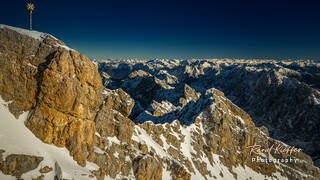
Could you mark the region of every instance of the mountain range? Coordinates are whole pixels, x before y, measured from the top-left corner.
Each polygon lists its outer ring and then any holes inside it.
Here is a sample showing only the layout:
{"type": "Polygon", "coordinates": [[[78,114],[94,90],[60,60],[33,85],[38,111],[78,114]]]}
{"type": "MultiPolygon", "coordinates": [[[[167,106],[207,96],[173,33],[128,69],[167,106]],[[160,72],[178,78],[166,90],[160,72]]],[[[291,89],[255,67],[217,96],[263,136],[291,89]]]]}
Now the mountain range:
{"type": "Polygon", "coordinates": [[[223,179],[230,180],[263,179],[316,180],[320,178],[319,160],[319,121],[320,105],[319,82],[320,72],[319,63],[312,61],[241,60],[221,59],[195,59],[183,60],[165,59],[143,60],[92,60],[67,46],[64,42],[49,34],[17,28],[0,24],[0,179],[121,179],[156,180],[223,179]]]}

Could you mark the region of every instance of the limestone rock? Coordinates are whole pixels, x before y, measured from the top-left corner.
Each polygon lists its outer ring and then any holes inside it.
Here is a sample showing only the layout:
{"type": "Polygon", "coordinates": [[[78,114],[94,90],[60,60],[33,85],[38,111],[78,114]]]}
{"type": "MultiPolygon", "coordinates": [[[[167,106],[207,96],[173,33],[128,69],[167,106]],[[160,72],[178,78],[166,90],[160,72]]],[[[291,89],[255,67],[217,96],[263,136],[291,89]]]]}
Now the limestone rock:
{"type": "Polygon", "coordinates": [[[161,180],[162,178],[162,168],[158,161],[151,157],[147,156],[145,157],[138,157],[134,160],[133,165],[135,176],[137,180],[161,180]]]}
{"type": "Polygon", "coordinates": [[[175,162],[173,162],[171,166],[172,172],[171,170],[172,174],[172,179],[175,180],[190,180],[190,176],[191,176],[182,166],[175,162]]]}
{"type": "Polygon", "coordinates": [[[67,147],[73,156],[81,165],[85,165],[85,161],[88,155],[92,150],[94,142],[95,125],[93,121],[102,102],[102,84],[100,76],[97,70],[97,66],[86,57],[75,51],[64,48],[64,44],[60,41],[47,34],[41,34],[41,40],[17,32],[9,28],[0,28],[0,63],[1,67],[0,74],[0,94],[5,101],[12,101],[9,105],[10,111],[17,117],[24,111],[31,111],[29,118],[26,122],[26,126],[39,138],[43,141],[61,147],[67,147]]]}
{"type": "MultiPolygon", "coordinates": [[[[12,101],[9,105],[10,111],[17,117],[23,112],[29,110],[35,106],[38,92],[38,83],[41,79],[41,73],[54,52],[58,50],[58,47],[52,47],[49,45],[36,39],[28,37],[8,28],[0,28],[0,67],[1,65],[0,74],[0,91],[2,98],[6,101],[12,101]]],[[[45,39],[50,38],[48,35],[45,39]]],[[[46,42],[50,42],[50,40],[46,40],[46,42]]]]}
{"type": "Polygon", "coordinates": [[[105,90],[106,98],[102,106],[95,119],[95,123],[97,132],[103,137],[112,136],[116,136],[120,140],[126,142],[130,142],[133,130],[134,123],[128,118],[134,105],[133,99],[126,93],[122,89],[118,89],[113,91],[109,90],[105,90]]]}
{"type": "Polygon", "coordinates": [[[102,100],[102,86],[101,81],[94,65],[85,57],[74,51],[65,51],[55,54],[47,69],[43,73],[37,105],[26,124],[27,127],[39,138],[45,142],[54,144],[62,147],[66,146],[77,161],[82,165],[84,165],[89,152],[92,151],[94,140],[95,127],[93,122],[102,100]]]}
{"type": "Polygon", "coordinates": [[[105,108],[109,109],[113,109],[119,112],[126,117],[127,117],[130,115],[132,110],[134,106],[134,100],[125,92],[121,89],[118,89],[113,92],[109,90],[105,90],[106,97],[105,102],[105,108]]]}
{"type": "Polygon", "coordinates": [[[42,168],[38,171],[41,173],[48,173],[52,171],[54,169],[51,167],[46,166],[42,168]]]}
{"type": "Polygon", "coordinates": [[[14,177],[20,178],[22,174],[23,174],[32,170],[36,169],[40,163],[43,159],[43,157],[32,156],[19,154],[12,154],[8,156],[7,156],[3,162],[1,164],[0,169],[4,174],[9,175],[16,176],[14,177]]]}

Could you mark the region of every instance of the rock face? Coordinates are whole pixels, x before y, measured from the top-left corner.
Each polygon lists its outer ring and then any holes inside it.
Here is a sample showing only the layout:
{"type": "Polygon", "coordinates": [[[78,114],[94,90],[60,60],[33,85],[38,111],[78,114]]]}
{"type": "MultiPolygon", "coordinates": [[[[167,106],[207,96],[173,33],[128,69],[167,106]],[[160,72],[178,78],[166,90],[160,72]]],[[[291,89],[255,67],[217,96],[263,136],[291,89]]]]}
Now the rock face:
{"type": "Polygon", "coordinates": [[[15,29],[8,27],[0,28],[0,62],[1,66],[0,75],[0,92],[4,100],[13,102],[9,104],[10,111],[17,117],[24,111],[28,111],[32,110],[26,123],[26,125],[35,135],[46,143],[50,143],[60,147],[67,147],[75,160],[84,165],[89,152],[93,150],[94,140],[95,126],[93,121],[102,101],[102,86],[101,79],[97,70],[97,66],[86,57],[73,50],[66,49],[63,44],[50,35],[38,34],[40,40],[29,36],[33,35],[20,33],[15,29]]]}
{"type": "Polygon", "coordinates": [[[162,178],[162,168],[160,163],[155,159],[151,157],[146,157],[138,157],[134,160],[133,164],[133,168],[135,176],[137,180],[143,180],[148,179],[161,180],[162,178]]]}
{"type": "Polygon", "coordinates": [[[77,161],[84,165],[89,152],[93,150],[95,128],[93,120],[95,117],[101,103],[101,80],[95,70],[95,65],[90,62],[87,58],[73,51],[65,51],[54,55],[48,67],[43,73],[42,80],[38,97],[38,103],[27,122],[26,125],[34,134],[46,143],[52,143],[61,147],[68,147],[71,153],[77,161]]]}
{"type": "Polygon", "coordinates": [[[121,89],[113,91],[106,89],[104,93],[106,97],[100,111],[99,111],[95,120],[96,124],[96,129],[99,134],[104,137],[107,136],[115,136],[121,141],[130,143],[134,124],[128,117],[134,105],[134,101],[130,97],[130,96],[121,89]]]}
{"type": "Polygon", "coordinates": [[[0,48],[0,64],[1,68],[0,72],[0,90],[2,97],[5,101],[12,101],[9,106],[11,111],[17,118],[23,111],[27,111],[33,108],[36,104],[36,100],[38,91],[37,87],[41,72],[45,69],[52,56],[60,48],[49,45],[55,43],[63,45],[62,42],[55,40],[52,36],[44,34],[39,34],[43,40],[43,41],[21,34],[5,26],[1,26],[0,31],[0,39],[1,43],[0,48]]]}
{"type": "MultiPolygon", "coordinates": [[[[269,179],[316,180],[320,178],[320,169],[314,166],[311,158],[299,150],[291,153],[286,151],[290,146],[269,137],[266,128],[257,128],[249,115],[225,96],[223,92],[210,86],[210,82],[207,78],[204,85],[195,86],[197,79],[204,80],[208,72],[220,71],[220,67],[212,66],[211,62],[183,61],[184,65],[177,61],[127,61],[124,65],[116,61],[100,64],[100,70],[106,69],[100,78],[97,66],[86,57],[68,48],[60,41],[50,35],[0,25],[0,94],[11,112],[17,117],[23,112],[29,111],[23,128],[28,127],[34,135],[45,143],[60,147],[65,147],[76,162],[91,172],[79,175],[66,173],[66,168],[74,169],[78,164],[53,162],[48,164],[42,160],[47,158],[15,154],[7,155],[6,149],[0,151],[0,173],[13,175],[19,178],[29,171],[36,169],[37,176],[32,179],[54,178],[59,179],[95,179],[102,180],[106,178],[117,179],[157,180],[164,179],[187,180],[216,179],[269,179]],[[257,158],[278,160],[270,163],[258,162],[257,158]],[[297,162],[282,162],[293,158],[297,162]],[[269,151],[259,151],[259,149],[272,149],[269,151]],[[101,85],[106,85],[108,89],[101,85]]],[[[53,149],[47,145],[51,151],[59,151],[53,155],[61,162],[61,148],[53,149]]]]}
{"type": "Polygon", "coordinates": [[[41,161],[43,160],[43,157],[40,157],[25,155],[12,154],[8,156],[1,162],[0,163],[0,169],[4,174],[9,175],[16,176],[14,177],[20,178],[22,174],[23,174],[29,171],[36,169],[41,161]]]}

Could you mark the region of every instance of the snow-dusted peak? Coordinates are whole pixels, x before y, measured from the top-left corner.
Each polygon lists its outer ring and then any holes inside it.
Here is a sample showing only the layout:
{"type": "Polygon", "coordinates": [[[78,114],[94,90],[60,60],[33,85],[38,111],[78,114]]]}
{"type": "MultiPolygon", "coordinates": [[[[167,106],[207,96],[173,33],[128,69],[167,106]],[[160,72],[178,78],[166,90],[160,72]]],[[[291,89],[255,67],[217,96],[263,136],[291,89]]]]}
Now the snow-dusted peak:
{"type": "Polygon", "coordinates": [[[25,35],[31,37],[40,41],[43,41],[46,37],[50,36],[55,39],[58,39],[48,34],[36,31],[24,29],[10,26],[6,25],[0,24],[0,28],[2,29],[5,28],[16,31],[17,32],[23,35],[25,35]]]}
{"type": "Polygon", "coordinates": [[[52,39],[50,40],[56,41],[52,44],[51,44],[52,46],[65,48],[67,50],[74,50],[67,46],[61,41],[55,37],[49,34],[32,30],[23,29],[23,28],[14,27],[2,24],[0,24],[0,29],[9,29],[14,31],[18,33],[35,39],[41,42],[43,42],[47,39],[52,39]]]}

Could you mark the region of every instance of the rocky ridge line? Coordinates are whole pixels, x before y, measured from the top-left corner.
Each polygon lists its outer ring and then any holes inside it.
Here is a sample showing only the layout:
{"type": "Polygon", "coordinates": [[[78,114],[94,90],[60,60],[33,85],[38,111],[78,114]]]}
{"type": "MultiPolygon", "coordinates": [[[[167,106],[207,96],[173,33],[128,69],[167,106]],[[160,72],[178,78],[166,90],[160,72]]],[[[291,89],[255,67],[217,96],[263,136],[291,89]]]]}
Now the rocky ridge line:
{"type": "Polygon", "coordinates": [[[253,60],[231,59],[193,59],[187,60],[165,59],[157,59],[153,60],[115,60],[99,61],[99,69],[102,75],[105,87],[113,89],[122,88],[132,96],[136,101],[134,112],[131,118],[137,122],[143,122],[144,118],[148,117],[158,109],[169,112],[163,108],[164,104],[172,110],[182,109],[184,104],[178,101],[180,98],[185,99],[186,96],[191,98],[194,96],[186,94],[182,91],[183,87],[188,86],[194,89],[194,93],[203,93],[209,89],[216,88],[224,92],[229,99],[241,108],[248,112],[257,126],[266,128],[271,137],[285,142],[289,144],[303,149],[307,154],[311,155],[315,163],[320,166],[319,131],[320,125],[318,120],[320,116],[320,83],[320,65],[318,61],[304,60],[285,60],[281,61],[273,60],[253,60]],[[135,74],[134,79],[130,74],[135,74]],[[146,90],[140,87],[148,87],[146,90]],[[148,94],[142,98],[142,94],[148,94]]]}

